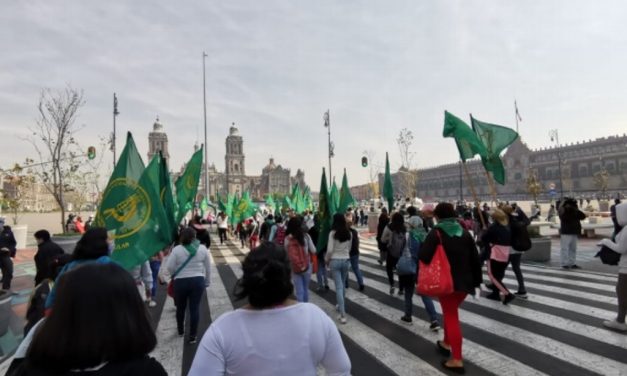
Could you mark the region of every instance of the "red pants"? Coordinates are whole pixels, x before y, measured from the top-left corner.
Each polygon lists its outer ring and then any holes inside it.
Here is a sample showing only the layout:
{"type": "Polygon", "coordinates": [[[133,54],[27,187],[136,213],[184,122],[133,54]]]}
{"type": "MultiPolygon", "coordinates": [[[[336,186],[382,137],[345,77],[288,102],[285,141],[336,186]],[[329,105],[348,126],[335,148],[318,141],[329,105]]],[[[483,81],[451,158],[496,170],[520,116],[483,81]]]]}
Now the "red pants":
{"type": "Polygon", "coordinates": [[[462,360],[462,336],[458,313],[459,306],[463,302],[467,295],[465,292],[454,292],[448,295],[439,297],[443,315],[444,327],[444,338],[443,342],[451,346],[452,359],[457,360],[462,360]]]}

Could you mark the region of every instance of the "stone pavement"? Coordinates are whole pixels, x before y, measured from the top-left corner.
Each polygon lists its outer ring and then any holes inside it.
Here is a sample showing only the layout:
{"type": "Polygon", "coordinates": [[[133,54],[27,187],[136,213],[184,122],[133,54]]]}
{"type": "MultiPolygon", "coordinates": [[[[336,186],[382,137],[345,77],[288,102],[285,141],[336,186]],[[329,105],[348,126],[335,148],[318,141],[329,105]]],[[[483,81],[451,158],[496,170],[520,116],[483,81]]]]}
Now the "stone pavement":
{"type": "MultiPolygon", "coordinates": [[[[464,336],[464,354],[468,375],[627,375],[627,335],[604,330],[600,322],[615,317],[616,303],[614,288],[616,281],[615,269],[607,273],[595,269],[596,260],[590,257],[593,242],[582,241],[580,263],[585,268],[579,271],[565,270],[548,265],[523,265],[529,296],[529,300],[517,299],[508,306],[482,298],[468,297],[461,307],[460,314],[464,336]]],[[[442,335],[428,329],[428,319],[420,299],[414,298],[414,322],[410,326],[400,320],[404,303],[400,296],[389,294],[385,269],[376,263],[377,251],[374,239],[363,237],[361,243],[360,265],[365,278],[366,290],[359,292],[352,272],[347,298],[348,324],[337,325],[352,362],[352,375],[446,375],[439,366],[441,359],[433,343],[442,335]]],[[[215,238],[211,248],[212,266],[211,284],[201,307],[200,334],[220,315],[244,304],[233,297],[233,286],[241,274],[241,263],[248,250],[230,241],[223,245],[216,245],[215,238]]],[[[160,287],[157,307],[150,310],[159,343],[153,354],[166,368],[170,375],[186,375],[198,345],[190,345],[177,335],[172,301],[160,287]]],[[[315,277],[311,284],[310,300],[336,319],[334,285],[330,283],[331,291],[316,293],[315,277]]],[[[504,281],[512,289],[517,286],[510,269],[504,281]]],[[[552,263],[557,260],[559,249],[554,238],[552,263]]]]}

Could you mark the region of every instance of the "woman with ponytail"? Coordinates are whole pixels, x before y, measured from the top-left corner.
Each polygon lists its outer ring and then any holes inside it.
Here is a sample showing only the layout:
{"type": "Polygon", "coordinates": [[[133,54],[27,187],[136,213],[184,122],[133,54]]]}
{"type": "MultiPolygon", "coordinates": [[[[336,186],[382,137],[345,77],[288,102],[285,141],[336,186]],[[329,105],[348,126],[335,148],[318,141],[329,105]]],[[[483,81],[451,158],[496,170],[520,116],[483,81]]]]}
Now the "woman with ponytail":
{"type": "Polygon", "coordinates": [[[275,243],[265,242],[248,254],[242,264],[243,275],[236,285],[235,295],[239,299],[247,299],[248,303],[240,309],[221,315],[209,328],[202,338],[188,376],[222,375],[226,374],[233,375],[316,375],[319,364],[326,369],[327,374],[340,375],[350,375],[350,362],[338,331],[332,320],[318,307],[309,303],[298,303],[293,298],[290,263],[286,251],[275,243]]]}

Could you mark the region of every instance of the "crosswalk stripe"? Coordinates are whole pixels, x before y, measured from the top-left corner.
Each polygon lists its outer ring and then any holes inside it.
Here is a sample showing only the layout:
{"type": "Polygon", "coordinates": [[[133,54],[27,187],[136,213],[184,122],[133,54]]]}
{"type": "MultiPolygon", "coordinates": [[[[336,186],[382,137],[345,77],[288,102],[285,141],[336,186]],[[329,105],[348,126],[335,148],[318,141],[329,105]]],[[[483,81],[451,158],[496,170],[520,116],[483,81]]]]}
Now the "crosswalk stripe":
{"type": "MultiPolygon", "coordinates": [[[[620,375],[625,366],[625,364],[604,357],[552,339],[536,333],[506,324],[491,318],[474,313],[468,310],[469,306],[465,303],[459,311],[461,322],[468,324],[487,332],[497,333],[499,336],[507,338],[526,346],[538,349],[558,359],[563,359],[576,366],[596,372],[603,375],[620,375]]],[[[386,284],[371,279],[368,282],[367,288],[372,288],[385,293],[388,288],[386,284]]],[[[441,308],[436,304],[436,309],[441,315],[441,308]]],[[[475,303],[471,297],[469,303],[475,303]]]]}
{"type": "Polygon", "coordinates": [[[175,313],[176,309],[174,305],[173,299],[167,297],[163,306],[163,311],[155,334],[158,337],[157,346],[151,355],[164,366],[168,375],[181,375],[182,371],[181,365],[179,360],[183,358],[184,342],[183,337],[179,337],[177,333],[177,327],[175,313]]]}
{"type": "Polygon", "coordinates": [[[229,296],[223,283],[219,275],[213,256],[210,251],[210,285],[207,292],[210,310],[211,320],[213,322],[221,315],[226,312],[229,312],[233,310],[233,306],[231,303],[229,296]]]}

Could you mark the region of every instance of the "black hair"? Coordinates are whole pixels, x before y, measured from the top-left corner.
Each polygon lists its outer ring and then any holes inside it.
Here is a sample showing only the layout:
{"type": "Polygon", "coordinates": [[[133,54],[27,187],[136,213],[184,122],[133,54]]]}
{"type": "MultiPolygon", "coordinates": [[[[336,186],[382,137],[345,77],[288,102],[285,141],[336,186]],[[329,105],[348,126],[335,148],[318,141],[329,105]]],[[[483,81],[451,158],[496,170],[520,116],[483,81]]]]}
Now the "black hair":
{"type": "Polygon", "coordinates": [[[179,240],[182,245],[188,245],[192,243],[192,242],[196,237],[196,232],[193,228],[189,227],[182,229],[181,231],[179,240]]]}
{"type": "Polygon", "coordinates": [[[407,208],[407,212],[409,216],[416,216],[417,214],[417,210],[414,206],[410,206],[407,208]]]}
{"type": "Polygon", "coordinates": [[[109,254],[109,248],[107,240],[108,238],[108,234],[106,229],[102,227],[92,227],[84,233],[76,245],[73,254],[73,260],[99,259],[99,257],[106,256],[109,254]]]}
{"type": "Polygon", "coordinates": [[[267,214],[269,215],[265,218],[268,220],[274,220],[274,216],[271,214],[267,214]]]}
{"type": "Polygon", "coordinates": [[[284,248],[272,242],[264,242],[248,254],[242,263],[243,275],[236,284],[234,294],[238,300],[248,298],[248,302],[252,307],[260,309],[275,306],[284,302],[293,292],[293,286],[291,280],[291,273],[290,262],[287,253],[284,248]]]}
{"type": "Polygon", "coordinates": [[[39,230],[34,233],[34,237],[37,239],[40,239],[44,241],[45,242],[49,241],[51,237],[49,232],[47,230],[43,229],[41,230],[39,230]]]}
{"type": "Polygon", "coordinates": [[[336,213],[333,217],[333,221],[331,230],[335,231],[334,238],[335,239],[341,242],[347,241],[351,239],[351,233],[346,221],[345,215],[341,213],[336,213]]]}
{"type": "Polygon", "coordinates": [[[156,338],[149,321],[148,313],[130,274],[115,263],[106,264],[88,263],[62,275],[58,284],[55,306],[34,337],[25,359],[27,366],[56,373],[64,373],[74,369],[83,369],[96,366],[104,362],[122,362],[140,358],[151,352],[156,346],[156,338]]]}
{"type": "Polygon", "coordinates": [[[282,223],[283,219],[281,215],[277,215],[275,219],[275,223],[282,223]]]}
{"type": "Polygon", "coordinates": [[[303,224],[301,217],[294,217],[289,219],[286,230],[285,235],[292,235],[292,237],[298,241],[298,243],[304,246],[305,244],[305,240],[303,228],[302,224],[303,224]]]}
{"type": "Polygon", "coordinates": [[[404,233],[407,231],[406,230],[404,222],[404,218],[402,214],[398,212],[397,212],[392,215],[389,226],[390,230],[394,232],[400,233],[404,233]]]}
{"type": "Polygon", "coordinates": [[[441,202],[435,207],[434,211],[434,215],[439,219],[456,218],[457,216],[456,212],[452,204],[445,202],[441,202]]]}

